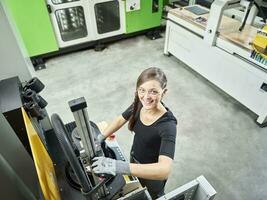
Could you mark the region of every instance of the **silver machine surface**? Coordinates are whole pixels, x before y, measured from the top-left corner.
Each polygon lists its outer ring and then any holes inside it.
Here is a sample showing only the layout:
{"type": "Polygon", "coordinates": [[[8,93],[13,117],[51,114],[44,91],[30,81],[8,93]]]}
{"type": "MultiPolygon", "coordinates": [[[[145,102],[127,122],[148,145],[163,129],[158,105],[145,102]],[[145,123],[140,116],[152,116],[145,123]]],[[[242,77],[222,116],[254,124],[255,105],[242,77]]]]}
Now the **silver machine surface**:
{"type": "Polygon", "coordinates": [[[175,200],[213,200],[216,194],[216,192],[215,190],[206,179],[202,174],[201,176],[200,176],[194,180],[176,189],[157,199],[158,200],[170,200],[168,199],[175,200]]]}
{"type": "Polygon", "coordinates": [[[91,159],[96,156],[95,137],[91,127],[89,121],[88,115],[86,111],[86,106],[84,98],[78,98],[80,99],[75,99],[69,102],[70,107],[72,110],[75,120],[76,125],[78,129],[79,134],[81,138],[82,142],[85,152],[89,157],[91,159]],[[75,109],[77,105],[82,106],[84,106],[81,108],[77,108],[78,110],[75,109]]]}

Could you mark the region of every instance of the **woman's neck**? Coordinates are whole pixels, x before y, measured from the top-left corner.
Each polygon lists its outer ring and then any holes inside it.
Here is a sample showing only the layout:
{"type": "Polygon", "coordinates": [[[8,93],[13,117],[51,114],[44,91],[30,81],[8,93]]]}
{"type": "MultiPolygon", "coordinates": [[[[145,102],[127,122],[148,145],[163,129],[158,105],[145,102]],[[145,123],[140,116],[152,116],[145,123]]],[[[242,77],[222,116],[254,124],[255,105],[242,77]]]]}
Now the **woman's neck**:
{"type": "Polygon", "coordinates": [[[166,111],[165,107],[160,103],[155,107],[155,108],[147,110],[143,108],[142,107],[143,113],[151,115],[155,115],[159,113],[159,112],[166,111]]]}

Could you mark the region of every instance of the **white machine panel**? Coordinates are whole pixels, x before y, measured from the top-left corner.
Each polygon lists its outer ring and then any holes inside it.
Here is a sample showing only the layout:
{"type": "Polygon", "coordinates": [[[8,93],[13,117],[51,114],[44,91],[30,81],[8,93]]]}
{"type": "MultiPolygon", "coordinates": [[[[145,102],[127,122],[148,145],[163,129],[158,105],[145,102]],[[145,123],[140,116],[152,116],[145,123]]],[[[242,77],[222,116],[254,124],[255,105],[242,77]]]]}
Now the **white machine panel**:
{"type": "MultiPolygon", "coordinates": [[[[253,64],[249,58],[243,57],[244,53],[240,54],[234,53],[229,53],[228,48],[223,50],[221,45],[229,47],[228,41],[218,38],[216,46],[212,46],[203,39],[203,29],[200,28],[189,22],[169,13],[166,29],[166,36],[164,53],[166,54],[170,53],[185,63],[208,80],[223,90],[248,108],[258,115],[257,123],[262,124],[267,121],[267,92],[263,86],[267,84],[267,74],[265,69],[253,62],[253,64]]],[[[237,50],[241,49],[240,52],[244,51],[238,46],[235,45],[235,52],[239,52],[237,50]]]]}
{"type": "Polygon", "coordinates": [[[140,0],[126,0],[126,12],[137,11],[135,10],[140,10],[140,0]]]}

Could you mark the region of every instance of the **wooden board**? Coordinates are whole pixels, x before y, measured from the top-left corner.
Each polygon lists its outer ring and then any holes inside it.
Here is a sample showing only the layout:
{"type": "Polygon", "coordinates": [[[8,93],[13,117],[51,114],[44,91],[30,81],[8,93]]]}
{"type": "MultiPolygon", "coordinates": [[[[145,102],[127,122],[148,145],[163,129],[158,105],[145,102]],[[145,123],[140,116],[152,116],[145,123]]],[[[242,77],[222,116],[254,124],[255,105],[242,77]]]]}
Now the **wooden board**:
{"type": "MultiPolygon", "coordinates": [[[[241,22],[235,19],[225,16],[223,16],[222,19],[219,29],[219,37],[225,40],[227,40],[236,44],[248,50],[252,50],[251,44],[257,32],[256,28],[250,25],[246,25],[241,33],[239,30],[240,25],[241,27],[241,22]]],[[[196,15],[193,13],[183,8],[176,8],[178,9],[173,9],[169,11],[169,13],[175,16],[185,20],[190,23],[204,30],[206,29],[207,20],[206,22],[204,21],[209,19],[209,14],[200,15],[196,15]],[[200,21],[196,19],[200,17],[206,20],[200,22],[200,21]]],[[[200,6],[198,6],[204,9],[208,10],[207,8],[200,6]]]]}

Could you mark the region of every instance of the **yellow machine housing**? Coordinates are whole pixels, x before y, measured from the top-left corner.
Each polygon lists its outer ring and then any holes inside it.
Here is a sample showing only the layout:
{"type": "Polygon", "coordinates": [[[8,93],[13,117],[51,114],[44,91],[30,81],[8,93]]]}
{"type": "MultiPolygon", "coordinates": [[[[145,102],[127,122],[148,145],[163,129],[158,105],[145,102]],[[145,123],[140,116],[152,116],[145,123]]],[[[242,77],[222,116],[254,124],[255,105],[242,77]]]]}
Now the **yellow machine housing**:
{"type": "Polygon", "coordinates": [[[24,109],[25,108],[21,108],[26,128],[28,137],[30,144],[34,161],[38,176],[40,185],[44,196],[45,200],[61,200],[58,188],[57,181],[54,168],[53,163],[49,155],[38,134],[32,124],[30,119],[24,109]]]}
{"type": "Polygon", "coordinates": [[[256,35],[253,41],[253,45],[252,45],[254,50],[259,54],[266,59],[267,59],[267,25],[266,25],[260,30],[258,30],[256,35]]]}

